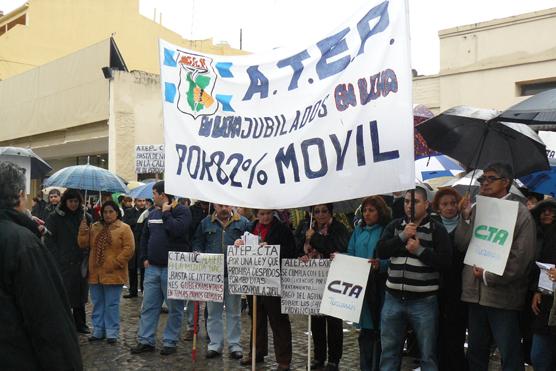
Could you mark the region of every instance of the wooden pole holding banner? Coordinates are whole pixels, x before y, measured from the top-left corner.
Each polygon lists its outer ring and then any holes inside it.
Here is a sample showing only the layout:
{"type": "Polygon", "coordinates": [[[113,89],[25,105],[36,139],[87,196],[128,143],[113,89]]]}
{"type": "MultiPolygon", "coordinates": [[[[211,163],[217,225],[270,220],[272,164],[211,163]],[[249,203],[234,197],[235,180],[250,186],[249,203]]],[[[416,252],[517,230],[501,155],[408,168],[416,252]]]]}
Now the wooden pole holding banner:
{"type": "Polygon", "coordinates": [[[192,355],[192,361],[195,362],[196,360],[197,347],[198,327],[199,308],[199,304],[196,300],[194,303],[194,332],[193,336],[192,355]]]}
{"type": "MultiPolygon", "coordinates": [[[[309,315],[308,318],[308,335],[307,356],[307,370],[311,370],[311,334],[312,336],[311,329],[311,315],[309,315]]],[[[312,228],[313,216],[312,210],[311,209],[310,215],[310,219],[309,228],[312,228]]]]}
{"type": "Polygon", "coordinates": [[[415,222],[415,189],[412,189],[410,192],[411,197],[410,212],[410,221],[411,223],[415,222]]]}
{"type": "Polygon", "coordinates": [[[308,341],[307,350],[308,348],[307,355],[307,370],[311,370],[311,334],[312,336],[311,329],[311,321],[312,319],[310,314],[308,317],[308,341]]]}
{"type": "Polygon", "coordinates": [[[251,366],[252,371],[255,371],[256,361],[256,337],[257,309],[257,296],[253,294],[253,305],[252,326],[252,339],[251,360],[251,366]]]}

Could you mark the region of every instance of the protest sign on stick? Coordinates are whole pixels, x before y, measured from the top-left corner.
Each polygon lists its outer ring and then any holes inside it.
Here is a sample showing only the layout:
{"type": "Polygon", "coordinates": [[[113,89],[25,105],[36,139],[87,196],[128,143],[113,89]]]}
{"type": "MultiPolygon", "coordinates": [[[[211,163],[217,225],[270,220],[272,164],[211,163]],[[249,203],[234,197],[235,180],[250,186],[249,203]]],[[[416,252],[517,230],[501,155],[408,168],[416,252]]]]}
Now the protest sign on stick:
{"type": "Polygon", "coordinates": [[[280,279],[280,245],[266,245],[262,246],[256,245],[242,245],[240,246],[228,246],[227,255],[228,279],[228,286],[230,294],[239,294],[269,296],[280,296],[281,292],[280,279]]]}
{"type": "Polygon", "coordinates": [[[330,266],[325,288],[321,302],[320,313],[325,314],[348,321],[359,322],[362,307],[365,294],[365,290],[370,269],[370,265],[367,259],[360,258],[341,254],[336,254],[330,266]]]}
{"type": "Polygon", "coordinates": [[[281,312],[287,314],[318,315],[322,297],[324,291],[330,263],[330,259],[312,259],[305,263],[299,259],[282,259],[281,279],[282,283],[281,308],[281,312]]]}
{"type": "Polygon", "coordinates": [[[477,196],[477,202],[475,208],[475,219],[473,227],[472,236],[464,261],[465,265],[476,266],[482,268],[487,271],[498,275],[502,275],[505,269],[508,258],[513,241],[514,230],[517,218],[519,203],[516,201],[505,200],[489,197],[477,196]]]}
{"type": "Polygon", "coordinates": [[[170,251],[168,254],[168,298],[173,299],[201,301],[223,302],[224,288],[224,254],[205,254],[170,251]]]}

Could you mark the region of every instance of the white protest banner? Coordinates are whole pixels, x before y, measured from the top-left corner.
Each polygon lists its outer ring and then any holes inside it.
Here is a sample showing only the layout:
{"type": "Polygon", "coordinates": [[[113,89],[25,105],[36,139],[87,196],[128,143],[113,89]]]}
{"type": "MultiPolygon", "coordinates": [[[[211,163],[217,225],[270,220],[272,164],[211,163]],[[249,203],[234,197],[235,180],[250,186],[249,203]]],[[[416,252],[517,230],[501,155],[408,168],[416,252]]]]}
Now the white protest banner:
{"type": "Polygon", "coordinates": [[[305,263],[299,259],[282,259],[281,280],[282,287],[281,302],[281,313],[288,314],[317,315],[319,312],[322,296],[324,291],[330,263],[330,259],[312,259],[305,263]]]}
{"type": "Polygon", "coordinates": [[[360,258],[342,254],[336,254],[334,259],[331,263],[323,295],[319,312],[348,321],[359,322],[362,307],[364,299],[366,286],[370,269],[370,265],[367,259],[360,258]]]}
{"type": "Polygon", "coordinates": [[[228,283],[228,289],[231,294],[240,294],[270,296],[280,296],[281,291],[280,280],[280,245],[266,245],[262,246],[256,245],[242,245],[240,246],[228,246],[227,255],[228,283]]]}
{"type": "Polygon", "coordinates": [[[223,302],[224,288],[224,254],[205,254],[170,251],[168,254],[168,298],[175,299],[200,301],[223,302]]]}
{"type": "Polygon", "coordinates": [[[166,157],[165,174],[166,188],[169,193],[224,204],[270,209],[282,209],[330,202],[407,189],[414,187],[414,146],[412,104],[412,78],[410,64],[407,1],[372,1],[335,31],[305,48],[280,48],[267,53],[239,56],[222,56],[202,54],[160,40],[160,59],[166,157]],[[380,181],[368,182],[369,174],[380,181]]]}
{"type": "Polygon", "coordinates": [[[512,244],[515,225],[517,218],[519,203],[516,201],[504,200],[490,197],[478,196],[475,209],[475,218],[471,240],[464,260],[464,264],[480,267],[489,272],[499,275],[503,274],[512,244]]]}
{"type": "Polygon", "coordinates": [[[543,131],[539,131],[538,134],[546,146],[547,157],[550,159],[556,159],[556,134],[555,132],[543,131]]]}
{"type": "Polygon", "coordinates": [[[157,173],[163,173],[164,171],[165,158],[164,145],[136,145],[136,151],[135,170],[136,174],[157,173]]]}
{"type": "Polygon", "coordinates": [[[10,162],[24,169],[25,170],[26,191],[25,189],[26,194],[30,194],[31,190],[31,159],[28,157],[9,155],[2,155],[0,158],[0,162],[10,162]]]}

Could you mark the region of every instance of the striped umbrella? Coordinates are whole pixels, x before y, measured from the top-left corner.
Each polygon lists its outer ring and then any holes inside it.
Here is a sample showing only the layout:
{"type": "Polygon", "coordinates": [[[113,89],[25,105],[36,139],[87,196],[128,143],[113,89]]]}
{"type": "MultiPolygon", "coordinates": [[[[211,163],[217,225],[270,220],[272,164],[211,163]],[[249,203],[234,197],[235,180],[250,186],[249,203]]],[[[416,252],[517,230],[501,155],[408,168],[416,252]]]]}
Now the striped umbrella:
{"type": "Polygon", "coordinates": [[[447,177],[454,176],[464,171],[461,165],[449,157],[444,155],[437,155],[435,156],[425,157],[415,160],[415,169],[416,179],[421,182],[425,182],[431,179],[442,177],[447,177]]]}

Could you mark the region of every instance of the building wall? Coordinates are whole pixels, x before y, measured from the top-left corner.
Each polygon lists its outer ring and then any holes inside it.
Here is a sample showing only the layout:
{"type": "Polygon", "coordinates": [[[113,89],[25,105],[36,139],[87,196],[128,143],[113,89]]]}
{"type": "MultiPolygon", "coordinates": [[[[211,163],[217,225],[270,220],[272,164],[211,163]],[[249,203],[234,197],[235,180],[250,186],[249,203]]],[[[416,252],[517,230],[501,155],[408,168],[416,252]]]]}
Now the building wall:
{"type": "Polygon", "coordinates": [[[117,70],[112,81],[112,110],[109,123],[110,128],[109,153],[109,169],[114,171],[121,176],[127,179],[135,179],[135,144],[164,144],[161,92],[159,75],[138,71],[133,71],[129,73],[117,70]]]}
{"type": "Polygon", "coordinates": [[[244,52],[231,48],[225,44],[214,45],[212,39],[191,41],[183,38],[178,34],[139,14],[139,0],[30,0],[27,7],[23,7],[0,18],[0,27],[12,21],[14,12],[19,16],[26,13],[26,25],[17,25],[0,36],[0,80],[7,78],[74,52],[108,38],[113,34],[129,70],[139,70],[155,73],[159,73],[158,52],[158,39],[162,38],[175,44],[213,54],[243,54],[244,52]]]}
{"type": "Polygon", "coordinates": [[[438,113],[457,105],[464,105],[502,110],[526,98],[519,87],[521,83],[540,81],[556,81],[556,8],[470,25],[463,26],[440,31],[440,71],[439,75],[418,77],[414,81],[414,103],[426,104],[433,112],[438,113]]]}

